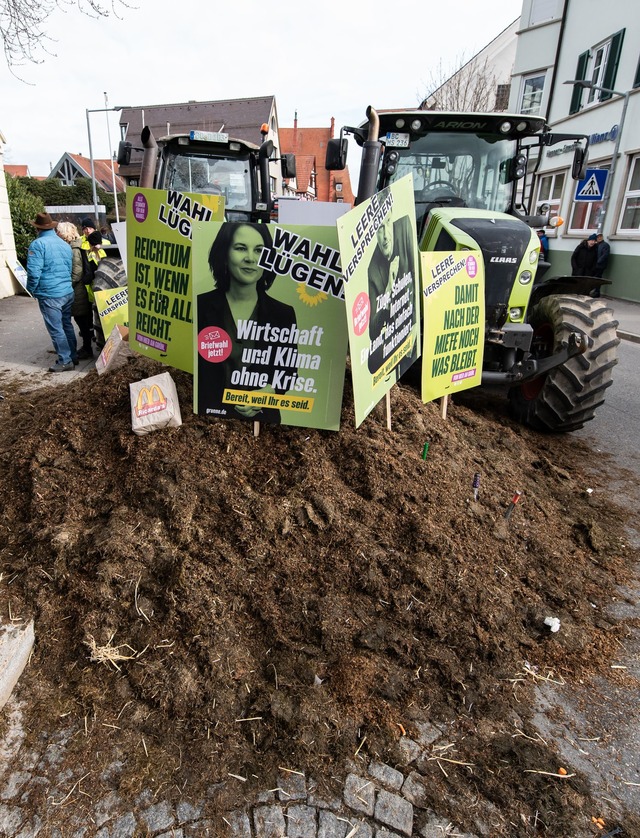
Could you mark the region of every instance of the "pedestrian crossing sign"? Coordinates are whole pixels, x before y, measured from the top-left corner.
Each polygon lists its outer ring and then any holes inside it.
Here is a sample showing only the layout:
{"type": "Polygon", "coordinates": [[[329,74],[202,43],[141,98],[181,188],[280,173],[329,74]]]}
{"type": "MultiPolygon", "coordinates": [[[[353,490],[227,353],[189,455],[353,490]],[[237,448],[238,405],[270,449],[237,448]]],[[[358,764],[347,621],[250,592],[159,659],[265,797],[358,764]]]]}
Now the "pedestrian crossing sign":
{"type": "Polygon", "coordinates": [[[587,169],[585,178],[581,180],[577,183],[574,199],[577,202],[597,202],[602,201],[606,183],[609,171],[605,169],[587,169]]]}

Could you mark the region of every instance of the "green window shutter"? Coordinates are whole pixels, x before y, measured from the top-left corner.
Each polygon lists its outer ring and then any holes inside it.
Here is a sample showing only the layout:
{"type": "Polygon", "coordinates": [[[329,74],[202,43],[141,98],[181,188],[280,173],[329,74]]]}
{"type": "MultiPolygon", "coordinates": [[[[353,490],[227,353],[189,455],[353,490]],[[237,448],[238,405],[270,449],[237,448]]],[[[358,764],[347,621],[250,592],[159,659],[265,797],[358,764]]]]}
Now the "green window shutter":
{"type": "MultiPolygon", "coordinates": [[[[624,28],[612,36],[608,59],[603,79],[603,87],[610,89],[614,88],[625,31],[624,28]]],[[[611,94],[603,93],[601,95],[601,102],[611,98],[611,94]]]]}
{"type": "Polygon", "coordinates": [[[634,80],[633,87],[635,88],[640,87],[640,60],[639,60],[634,80]]]}
{"type": "MultiPolygon", "coordinates": [[[[575,77],[576,80],[584,80],[585,78],[587,65],[590,54],[588,50],[578,57],[577,67],[575,77]]],[[[573,114],[577,112],[581,109],[581,101],[583,89],[576,85],[573,90],[569,113],[573,114]]]]}

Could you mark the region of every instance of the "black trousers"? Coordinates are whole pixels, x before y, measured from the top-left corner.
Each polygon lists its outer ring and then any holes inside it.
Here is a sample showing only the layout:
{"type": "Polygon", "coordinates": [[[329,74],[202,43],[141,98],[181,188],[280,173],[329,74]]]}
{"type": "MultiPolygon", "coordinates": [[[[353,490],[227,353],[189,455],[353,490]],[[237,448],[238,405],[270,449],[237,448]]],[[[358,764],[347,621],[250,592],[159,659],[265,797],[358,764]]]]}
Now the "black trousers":
{"type": "Polygon", "coordinates": [[[90,352],[92,351],[91,345],[92,339],[92,315],[90,314],[75,316],[73,318],[77,324],[82,342],[82,348],[90,352]]]}

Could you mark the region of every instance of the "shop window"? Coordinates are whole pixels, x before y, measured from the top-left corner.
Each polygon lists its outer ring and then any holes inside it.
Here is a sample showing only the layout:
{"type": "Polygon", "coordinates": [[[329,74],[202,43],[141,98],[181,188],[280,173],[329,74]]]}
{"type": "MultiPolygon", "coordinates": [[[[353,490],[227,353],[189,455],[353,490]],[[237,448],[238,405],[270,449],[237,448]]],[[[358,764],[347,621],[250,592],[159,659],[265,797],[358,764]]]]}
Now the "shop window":
{"type": "Polygon", "coordinates": [[[629,177],[626,185],[619,228],[619,232],[624,233],[634,233],[636,234],[640,232],[640,154],[632,159],[630,169],[629,177]]]}
{"type": "MultiPolygon", "coordinates": [[[[566,172],[555,172],[541,175],[538,182],[538,191],[536,203],[536,209],[544,204],[549,204],[550,208],[549,218],[557,217],[560,213],[560,209],[566,177],[566,172]]],[[[558,228],[549,228],[548,235],[557,237],[558,228]]]]}
{"type": "MultiPolygon", "coordinates": [[[[573,201],[571,209],[571,215],[568,226],[568,233],[583,233],[586,235],[595,232],[597,228],[602,208],[602,201],[587,202],[583,201],[573,201]]],[[[609,170],[610,164],[599,164],[597,168],[609,170]]]]}

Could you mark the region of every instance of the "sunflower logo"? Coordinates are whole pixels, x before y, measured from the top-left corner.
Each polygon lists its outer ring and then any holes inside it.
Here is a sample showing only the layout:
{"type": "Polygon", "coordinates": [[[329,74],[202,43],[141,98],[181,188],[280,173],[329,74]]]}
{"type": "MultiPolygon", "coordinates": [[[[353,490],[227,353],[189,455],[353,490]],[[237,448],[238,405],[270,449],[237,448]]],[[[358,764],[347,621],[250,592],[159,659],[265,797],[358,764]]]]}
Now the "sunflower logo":
{"type": "Polygon", "coordinates": [[[327,293],[321,291],[311,292],[307,286],[303,285],[299,285],[297,288],[297,293],[302,303],[313,308],[327,299],[327,293]]]}

